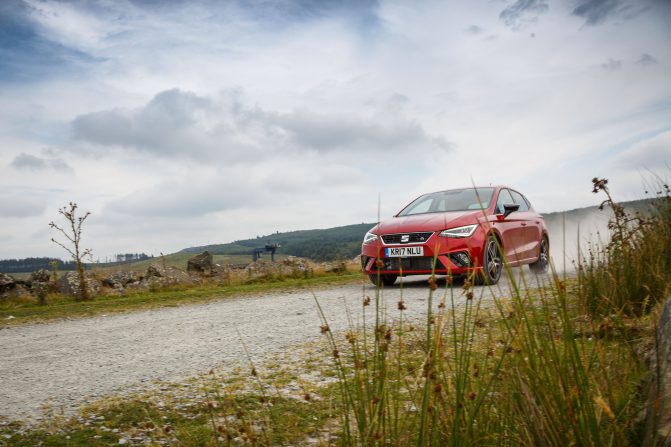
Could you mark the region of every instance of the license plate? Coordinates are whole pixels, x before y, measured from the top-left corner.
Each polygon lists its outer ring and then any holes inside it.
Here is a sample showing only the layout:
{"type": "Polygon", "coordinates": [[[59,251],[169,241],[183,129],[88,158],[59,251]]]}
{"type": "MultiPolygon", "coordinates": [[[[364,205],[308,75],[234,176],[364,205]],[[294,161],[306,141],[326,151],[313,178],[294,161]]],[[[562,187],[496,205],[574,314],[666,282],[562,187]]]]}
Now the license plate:
{"type": "Polygon", "coordinates": [[[391,247],[385,248],[385,257],[391,258],[392,257],[406,257],[423,256],[423,246],[414,246],[412,247],[391,247]]]}

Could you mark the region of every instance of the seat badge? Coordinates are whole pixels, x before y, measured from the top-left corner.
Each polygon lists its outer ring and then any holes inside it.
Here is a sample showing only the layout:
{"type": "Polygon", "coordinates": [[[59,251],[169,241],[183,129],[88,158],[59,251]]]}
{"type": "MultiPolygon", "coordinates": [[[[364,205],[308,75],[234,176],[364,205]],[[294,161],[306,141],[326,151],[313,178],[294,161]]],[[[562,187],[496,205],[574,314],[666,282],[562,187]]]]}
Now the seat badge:
{"type": "Polygon", "coordinates": [[[410,236],[406,234],[404,235],[402,235],[400,241],[402,243],[408,243],[410,239],[410,236]]]}

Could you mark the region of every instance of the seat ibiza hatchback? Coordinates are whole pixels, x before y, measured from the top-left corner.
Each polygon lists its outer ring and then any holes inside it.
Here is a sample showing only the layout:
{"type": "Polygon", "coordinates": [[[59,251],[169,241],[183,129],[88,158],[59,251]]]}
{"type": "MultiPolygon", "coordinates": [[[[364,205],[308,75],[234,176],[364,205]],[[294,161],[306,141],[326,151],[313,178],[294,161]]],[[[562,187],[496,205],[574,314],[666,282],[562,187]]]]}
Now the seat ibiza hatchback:
{"type": "Polygon", "coordinates": [[[490,187],[474,187],[435,192],[421,196],[402,209],[397,215],[376,225],[364,237],[361,260],[364,271],[375,285],[392,285],[399,276],[427,274],[452,275],[473,275],[477,284],[494,284],[498,282],[505,264],[512,266],[528,264],[533,272],[540,273],[547,271],[549,259],[549,236],[543,217],[535,211],[527,199],[520,192],[505,186],[490,187]]]}

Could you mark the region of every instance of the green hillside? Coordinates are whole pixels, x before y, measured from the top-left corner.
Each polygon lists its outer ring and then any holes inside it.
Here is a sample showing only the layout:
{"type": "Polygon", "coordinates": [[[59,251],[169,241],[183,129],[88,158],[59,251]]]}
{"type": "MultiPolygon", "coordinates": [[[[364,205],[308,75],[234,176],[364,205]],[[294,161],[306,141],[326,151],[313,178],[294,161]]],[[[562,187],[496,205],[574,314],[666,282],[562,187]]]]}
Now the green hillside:
{"type": "Polygon", "coordinates": [[[184,249],[179,253],[197,253],[207,250],[214,255],[246,255],[250,257],[254,248],[263,247],[267,244],[277,244],[281,246],[277,251],[277,255],[287,255],[308,258],[318,261],[327,261],[339,259],[351,259],[359,254],[362,241],[366,232],[375,225],[373,222],[323,229],[305,230],[273,234],[251,239],[234,241],[233,243],[202,246],[184,249]]]}

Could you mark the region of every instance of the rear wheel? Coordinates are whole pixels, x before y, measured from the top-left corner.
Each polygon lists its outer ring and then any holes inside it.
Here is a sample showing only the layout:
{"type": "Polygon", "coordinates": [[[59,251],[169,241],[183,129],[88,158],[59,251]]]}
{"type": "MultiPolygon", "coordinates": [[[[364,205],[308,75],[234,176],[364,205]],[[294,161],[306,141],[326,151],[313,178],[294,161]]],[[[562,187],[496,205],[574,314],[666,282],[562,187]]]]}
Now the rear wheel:
{"type": "Polygon", "coordinates": [[[539,252],[539,256],[537,260],[533,263],[529,264],[529,267],[532,272],[538,274],[542,274],[547,272],[549,264],[549,241],[544,237],[541,242],[539,252]]]}
{"type": "Polygon", "coordinates": [[[490,235],[488,237],[484,247],[482,272],[478,272],[475,276],[475,282],[479,285],[494,285],[499,281],[503,267],[502,257],[500,253],[498,241],[494,236],[490,235]]]}
{"type": "Polygon", "coordinates": [[[371,282],[375,285],[379,287],[384,285],[385,286],[390,286],[394,284],[398,276],[394,274],[369,274],[369,278],[371,282]]]}

